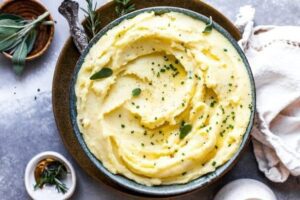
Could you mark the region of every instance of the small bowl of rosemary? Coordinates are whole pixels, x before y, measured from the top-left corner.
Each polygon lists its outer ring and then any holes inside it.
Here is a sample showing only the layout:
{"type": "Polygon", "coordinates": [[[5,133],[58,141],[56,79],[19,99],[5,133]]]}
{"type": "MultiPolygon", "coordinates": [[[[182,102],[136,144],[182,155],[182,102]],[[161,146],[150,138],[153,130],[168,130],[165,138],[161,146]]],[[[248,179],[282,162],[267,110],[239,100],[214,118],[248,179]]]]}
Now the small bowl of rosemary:
{"type": "Polygon", "coordinates": [[[23,71],[25,65],[25,61],[29,61],[37,58],[44,54],[51,44],[54,34],[54,21],[48,10],[38,1],[34,0],[7,0],[0,4],[0,52],[6,57],[12,60],[14,72],[20,75],[23,71]]]}
{"type": "Polygon", "coordinates": [[[36,199],[50,199],[54,200],[67,199],[71,197],[74,192],[76,184],[76,177],[75,172],[72,166],[65,157],[58,153],[50,151],[46,151],[48,152],[43,152],[35,156],[31,159],[27,165],[24,178],[25,184],[26,189],[31,198],[36,199]]]}

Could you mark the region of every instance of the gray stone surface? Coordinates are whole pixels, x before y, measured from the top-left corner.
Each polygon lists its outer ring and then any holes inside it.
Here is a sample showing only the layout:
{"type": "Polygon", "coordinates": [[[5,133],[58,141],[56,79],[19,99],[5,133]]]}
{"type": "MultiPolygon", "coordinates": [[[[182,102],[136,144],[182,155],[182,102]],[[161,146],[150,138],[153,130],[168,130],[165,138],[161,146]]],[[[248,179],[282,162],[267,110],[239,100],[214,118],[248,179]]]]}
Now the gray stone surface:
{"type": "MultiPolygon", "coordinates": [[[[77,187],[76,191],[72,199],[86,199],[90,200],[103,199],[140,199],[142,198],[126,195],[102,183],[98,183],[88,176],[74,161],[64,147],[58,135],[52,111],[51,98],[51,90],[52,78],[55,64],[61,48],[68,35],[67,23],[63,19],[57,12],[57,8],[61,1],[59,0],[53,1],[41,0],[50,10],[54,17],[57,21],[54,41],[49,50],[43,57],[33,62],[27,63],[27,68],[25,73],[21,78],[14,75],[10,67],[10,62],[0,55],[0,172],[0,199],[6,200],[17,199],[29,199],[24,186],[23,179],[25,167],[30,158],[36,154],[43,151],[50,150],[59,152],[66,156],[72,163],[76,170],[78,178],[77,187]]],[[[256,162],[253,156],[251,146],[249,146],[246,152],[242,155],[241,159],[233,169],[217,183],[210,187],[202,191],[196,191],[190,194],[173,198],[171,199],[188,199],[207,200],[211,199],[218,189],[229,181],[239,178],[253,178],[264,182],[274,190],[279,200],[295,200],[300,199],[300,181],[296,178],[290,178],[286,183],[272,183],[266,179],[262,173],[258,171],[256,162]]],[[[207,2],[213,5],[233,21],[239,7],[247,4],[251,4],[255,6],[257,10],[256,20],[257,24],[296,25],[300,25],[300,0],[228,0],[224,1],[208,0],[207,2]]],[[[105,0],[98,0],[100,6],[105,0]]],[[[85,4],[83,0],[79,0],[81,5],[85,4]]]]}

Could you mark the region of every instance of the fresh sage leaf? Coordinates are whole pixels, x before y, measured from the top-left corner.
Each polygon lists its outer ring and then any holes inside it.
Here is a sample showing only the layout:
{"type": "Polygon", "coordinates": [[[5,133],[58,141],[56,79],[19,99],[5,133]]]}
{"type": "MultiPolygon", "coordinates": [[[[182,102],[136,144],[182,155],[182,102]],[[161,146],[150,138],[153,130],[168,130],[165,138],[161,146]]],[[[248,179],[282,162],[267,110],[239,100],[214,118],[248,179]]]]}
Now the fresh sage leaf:
{"type": "Polygon", "coordinates": [[[17,46],[22,42],[22,38],[18,38],[20,39],[16,39],[12,45],[7,48],[7,50],[4,50],[10,54],[13,54],[16,49],[17,46]]]}
{"type": "Polygon", "coordinates": [[[10,19],[16,21],[21,21],[25,20],[21,17],[20,16],[7,13],[3,13],[1,14],[0,15],[0,20],[5,19],[10,19]]]}
{"type": "Polygon", "coordinates": [[[213,21],[211,16],[210,15],[209,21],[206,25],[205,29],[201,32],[205,33],[210,33],[212,31],[213,27],[213,21]]]}
{"type": "Polygon", "coordinates": [[[180,127],[180,134],[179,135],[180,139],[182,139],[188,135],[188,134],[192,129],[192,125],[188,124],[186,124],[180,127]]]}
{"type": "Polygon", "coordinates": [[[21,29],[21,25],[13,20],[9,19],[3,19],[1,20],[0,21],[0,39],[2,40],[11,35],[16,33],[17,32],[21,29]]]}
{"type": "Polygon", "coordinates": [[[90,80],[94,80],[110,77],[113,73],[113,71],[109,68],[103,67],[105,68],[103,68],[99,71],[93,74],[90,78],[90,80]]]}
{"type": "Polygon", "coordinates": [[[26,40],[28,55],[32,50],[34,45],[37,37],[37,31],[36,29],[32,29],[29,33],[29,34],[26,40]]]}
{"type": "Polygon", "coordinates": [[[11,35],[2,40],[0,40],[0,52],[6,51],[11,49],[19,44],[21,41],[16,34],[12,34],[14,35],[11,35]]]}
{"type": "Polygon", "coordinates": [[[140,88],[136,88],[132,90],[132,96],[134,96],[135,97],[140,95],[141,93],[141,89],[140,88]]]}
{"type": "Polygon", "coordinates": [[[26,42],[26,40],[24,40],[20,43],[21,44],[17,46],[12,58],[13,66],[13,68],[16,74],[20,75],[22,72],[24,68],[26,57],[28,53],[28,48],[26,42]]]}

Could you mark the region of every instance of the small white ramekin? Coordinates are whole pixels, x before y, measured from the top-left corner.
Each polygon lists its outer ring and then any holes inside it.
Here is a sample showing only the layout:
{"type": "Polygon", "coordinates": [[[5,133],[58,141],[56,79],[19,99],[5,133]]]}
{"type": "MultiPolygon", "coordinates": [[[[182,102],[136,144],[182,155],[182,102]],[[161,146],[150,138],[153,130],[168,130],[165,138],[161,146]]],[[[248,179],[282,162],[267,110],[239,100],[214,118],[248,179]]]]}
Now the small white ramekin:
{"type": "Polygon", "coordinates": [[[277,199],[274,193],[268,186],[263,183],[253,179],[239,179],[231,182],[224,186],[217,194],[214,199],[215,200],[275,200],[277,199]]]}
{"type": "Polygon", "coordinates": [[[67,199],[71,197],[75,190],[76,184],[76,175],[74,169],[70,163],[65,157],[60,154],[56,152],[51,151],[47,151],[38,154],[32,158],[29,162],[26,167],[24,179],[26,189],[30,197],[35,200],[62,200],[67,199]],[[34,175],[34,172],[37,165],[40,161],[45,159],[47,158],[51,158],[57,160],[61,162],[66,166],[68,173],[68,174],[64,182],[68,188],[68,190],[65,194],[59,193],[57,191],[55,187],[56,186],[44,186],[44,188],[40,189],[34,189],[34,186],[36,183],[34,175]]]}

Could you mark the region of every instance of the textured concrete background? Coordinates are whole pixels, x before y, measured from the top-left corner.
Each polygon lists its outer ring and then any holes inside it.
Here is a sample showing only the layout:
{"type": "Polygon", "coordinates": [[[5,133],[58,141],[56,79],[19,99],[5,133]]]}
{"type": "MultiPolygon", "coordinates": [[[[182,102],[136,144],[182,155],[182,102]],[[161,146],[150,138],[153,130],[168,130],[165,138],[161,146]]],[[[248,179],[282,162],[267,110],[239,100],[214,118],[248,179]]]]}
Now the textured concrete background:
{"type": "MultiPolygon", "coordinates": [[[[69,35],[66,23],[58,13],[57,8],[60,4],[62,0],[41,0],[49,9],[57,22],[56,27],[55,37],[50,49],[43,57],[33,62],[28,63],[26,69],[25,74],[21,77],[16,77],[12,72],[10,62],[0,55],[0,199],[7,200],[18,199],[29,199],[24,186],[23,177],[25,166],[32,156],[42,151],[51,150],[59,152],[66,156],[73,164],[76,170],[78,178],[77,187],[76,191],[72,199],[86,199],[90,200],[99,199],[141,199],[139,198],[123,194],[101,183],[96,182],[86,175],[72,159],[60,140],[53,117],[51,101],[51,90],[52,78],[55,65],[57,59],[64,42],[69,35]]],[[[256,24],[293,25],[300,25],[300,0],[228,0],[224,1],[208,0],[207,2],[214,6],[232,20],[234,19],[239,7],[248,4],[252,5],[257,9],[256,24]]],[[[258,171],[256,162],[253,156],[251,146],[247,150],[233,170],[229,173],[217,183],[203,191],[196,191],[184,197],[176,197],[173,199],[188,199],[207,200],[211,199],[221,186],[230,181],[239,178],[253,178],[262,181],[271,187],[276,194],[279,200],[295,200],[300,199],[300,181],[295,178],[290,178],[286,183],[278,184],[269,182],[262,173],[258,171]]],[[[98,0],[100,6],[106,0],[98,0]]],[[[84,0],[79,0],[80,4],[84,6],[84,0]]]]}

